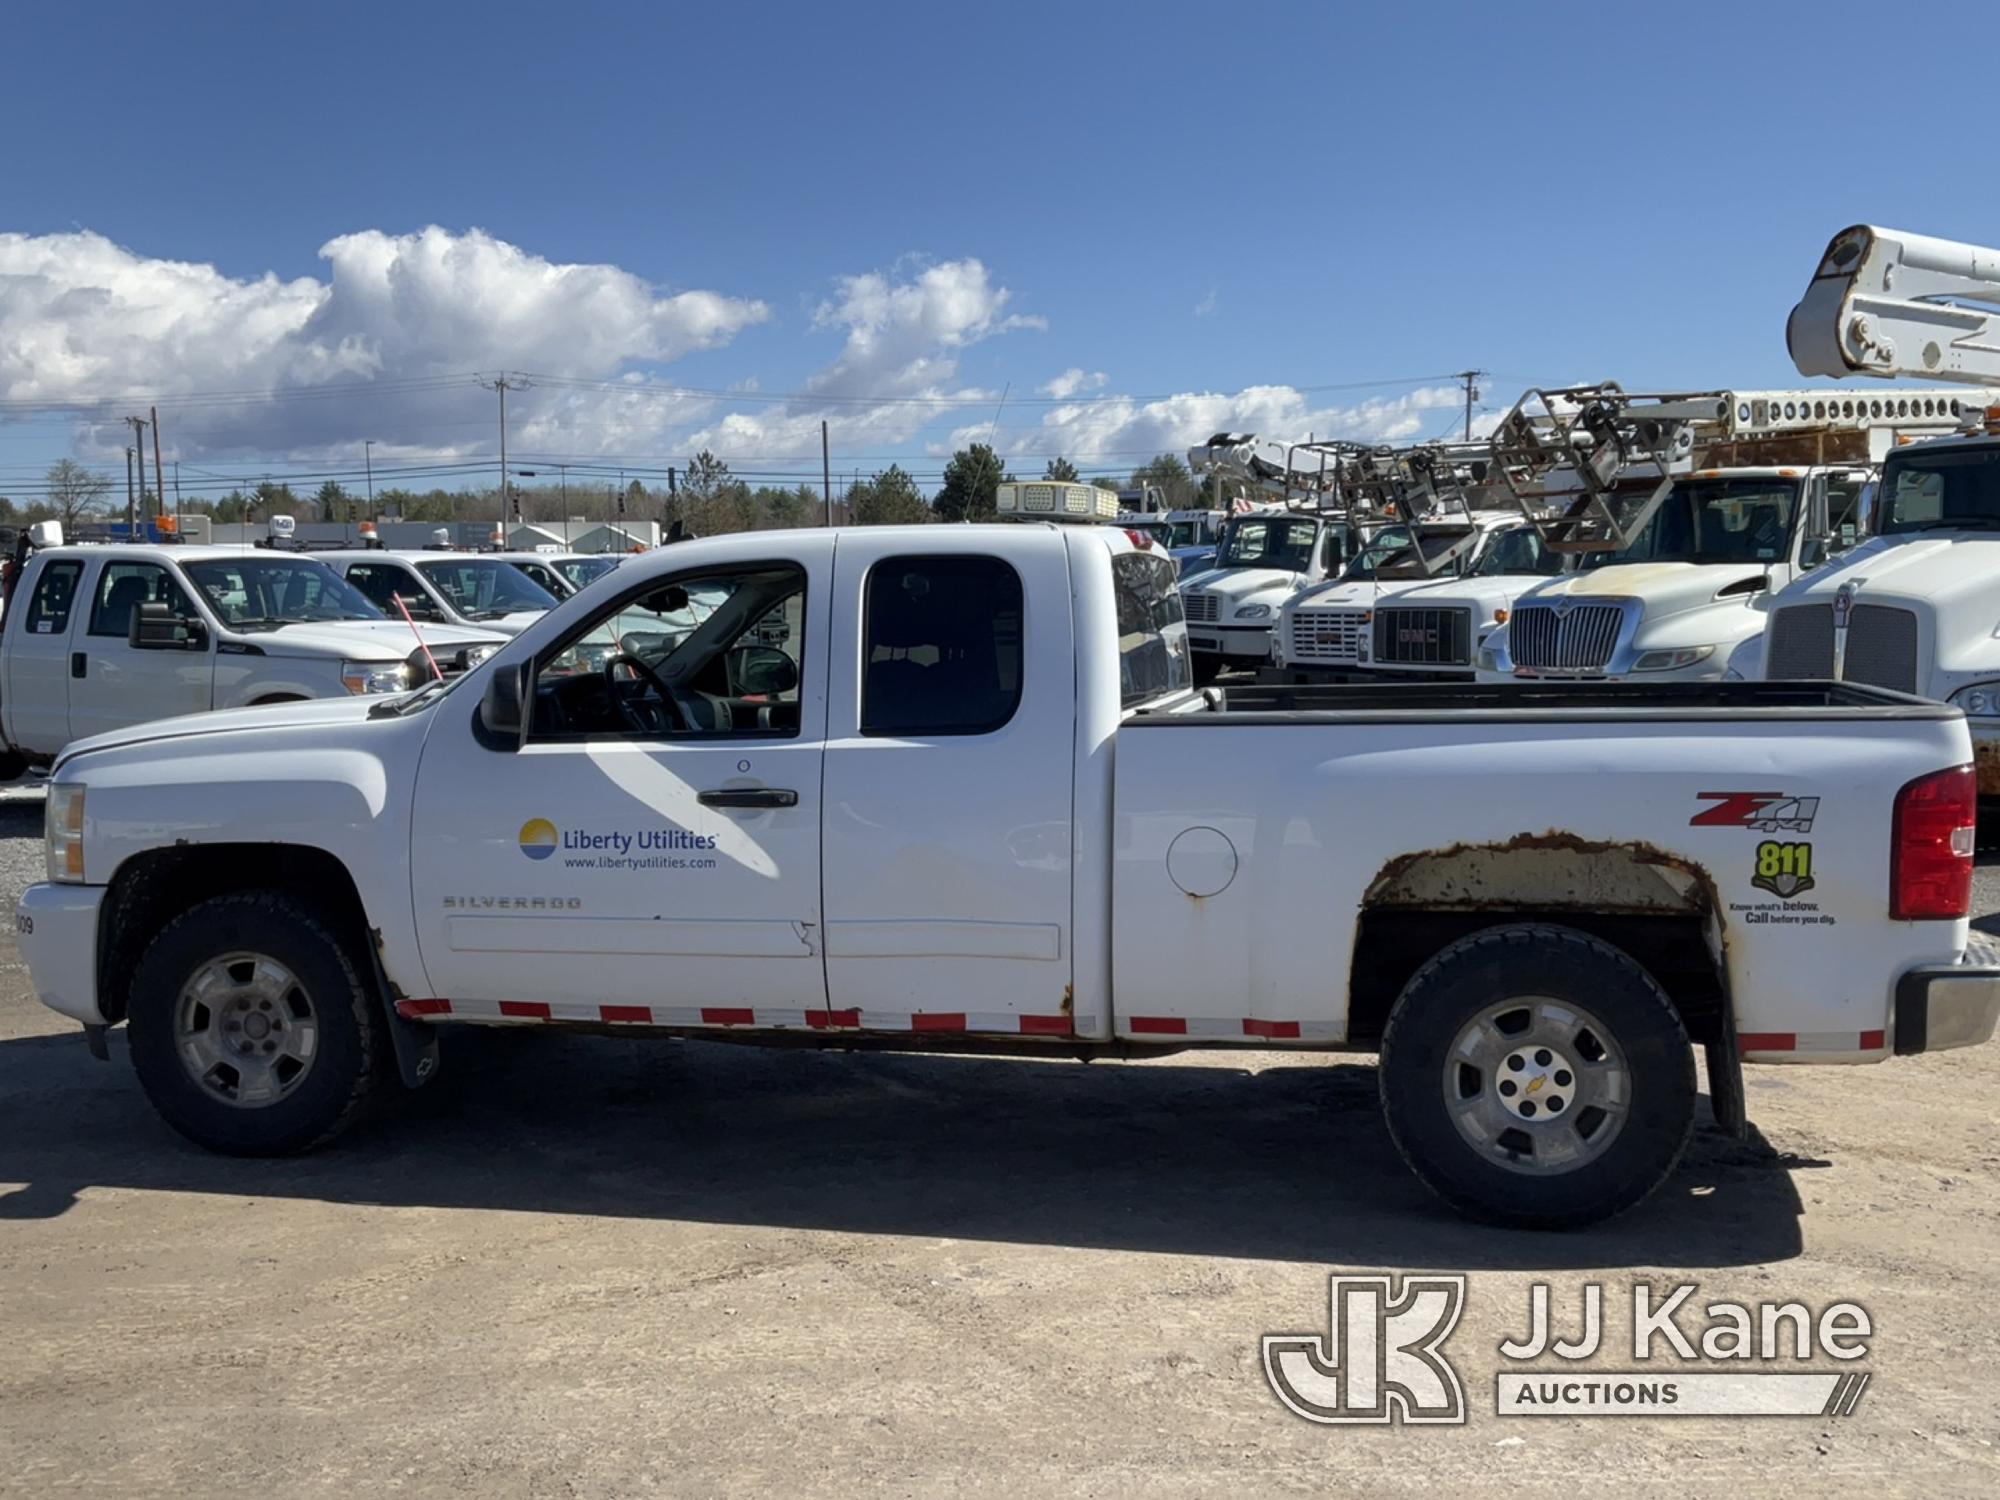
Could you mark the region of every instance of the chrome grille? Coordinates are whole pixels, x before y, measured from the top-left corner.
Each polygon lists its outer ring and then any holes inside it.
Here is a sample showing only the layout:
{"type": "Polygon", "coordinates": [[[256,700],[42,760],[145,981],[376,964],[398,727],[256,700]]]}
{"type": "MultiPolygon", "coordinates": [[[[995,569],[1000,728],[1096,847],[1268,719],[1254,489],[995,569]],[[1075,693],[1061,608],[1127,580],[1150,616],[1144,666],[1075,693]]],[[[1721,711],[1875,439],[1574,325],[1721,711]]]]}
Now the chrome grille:
{"type": "Polygon", "coordinates": [[[1463,608],[1403,607],[1385,607],[1376,612],[1374,624],[1374,658],[1380,663],[1465,666],[1470,664],[1470,610],[1463,608]]]}
{"type": "Polygon", "coordinates": [[[1832,606],[1827,603],[1783,607],[1777,611],[1769,627],[1765,676],[1769,680],[1826,679],[1834,676],[1834,630],[1832,606]]]}
{"type": "Polygon", "coordinates": [[[1301,608],[1292,612],[1289,640],[1285,650],[1286,661],[1331,661],[1352,663],[1360,661],[1360,647],[1367,627],[1368,611],[1356,608],[1301,608]]]}
{"type": "Polygon", "coordinates": [[[1528,605],[1515,609],[1509,631],[1511,659],[1516,666],[1546,669],[1592,671],[1605,669],[1617,646],[1624,612],[1616,605],[1591,604],[1573,607],[1560,615],[1549,605],[1528,605]]]}
{"type": "Polygon", "coordinates": [[[1918,629],[1915,613],[1906,609],[1857,603],[1850,609],[1842,675],[1843,679],[1909,693],[1916,692],[1917,675],[1918,629]]]}
{"type": "Polygon", "coordinates": [[[1212,593],[1201,591],[1185,591],[1183,597],[1185,616],[1188,623],[1215,623],[1219,620],[1218,598],[1212,593]]]}

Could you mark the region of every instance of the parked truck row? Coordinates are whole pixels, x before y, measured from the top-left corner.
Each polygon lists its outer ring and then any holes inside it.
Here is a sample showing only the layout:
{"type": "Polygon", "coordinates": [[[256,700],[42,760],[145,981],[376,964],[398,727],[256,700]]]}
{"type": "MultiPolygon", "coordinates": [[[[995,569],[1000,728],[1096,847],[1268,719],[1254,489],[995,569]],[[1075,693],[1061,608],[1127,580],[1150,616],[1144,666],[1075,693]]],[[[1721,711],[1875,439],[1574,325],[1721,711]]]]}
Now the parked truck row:
{"type": "MultiPolygon", "coordinates": [[[[634,559],[482,643],[460,669],[381,689],[159,719],[75,738],[70,698],[48,774],[46,880],[16,910],[20,949],[44,1002],[81,1025],[99,1056],[123,1024],[140,1085],[176,1129],[215,1151],[268,1156],[334,1138],[397,1083],[420,1088],[447,1062],[449,1034],[468,1025],[860,1048],[1150,1057],[1183,1048],[1371,1050],[1395,1145],[1430,1188],[1463,1212],[1535,1227],[1594,1223],[1658,1187],[1684,1148],[1697,1108],[1697,1047],[1716,1121],[1740,1130],[1744,1064],[1861,1064],[1988,1041],[2000,1019],[2000,957],[1969,928],[1978,783],[1966,692],[1956,703],[1880,682],[1937,649],[1894,585],[1895,559],[1992,505],[2000,437],[1914,441],[1885,455],[1878,536],[1830,564],[1848,458],[1810,464],[1709,468],[1688,402],[1561,394],[1477,452],[1286,454],[1284,482],[1313,469],[1312,505],[1231,513],[1220,539],[1227,568],[1186,576],[1145,531],[1065,485],[1019,486],[1008,525],[820,530],[705,538],[634,559]],[[1201,684],[1232,632],[1368,610],[1355,666],[1463,676],[1480,651],[1509,662],[1504,682],[1201,684]],[[1646,651],[1680,652],[1643,631],[1738,595],[1784,610],[1820,610],[1820,577],[1852,569],[1823,614],[1801,615],[1770,638],[1801,653],[1831,638],[1832,680],[1730,680],[1700,660],[1641,669],[1646,651]],[[1560,646],[1576,614],[1621,602],[1609,649],[1597,666],[1522,671],[1528,610],[1546,608],[1560,646]],[[1735,559],[1659,556],[1673,527],[1730,536],[1735,559]]],[[[38,558],[0,634],[0,652],[47,648],[77,684],[100,665],[80,619],[128,603],[127,647],[193,655],[304,625],[203,576],[204,558],[150,559],[145,599],[61,548],[38,558]],[[34,600],[56,567],[73,573],[61,622],[34,600]]],[[[517,588],[419,562],[389,592],[400,621],[342,618],[351,635],[437,638],[413,607],[501,624],[517,588]]],[[[304,560],[317,597],[372,599],[354,565],[304,560]]],[[[1339,1121],[1300,1122],[1302,1151],[1337,1154],[1339,1121]]]]}

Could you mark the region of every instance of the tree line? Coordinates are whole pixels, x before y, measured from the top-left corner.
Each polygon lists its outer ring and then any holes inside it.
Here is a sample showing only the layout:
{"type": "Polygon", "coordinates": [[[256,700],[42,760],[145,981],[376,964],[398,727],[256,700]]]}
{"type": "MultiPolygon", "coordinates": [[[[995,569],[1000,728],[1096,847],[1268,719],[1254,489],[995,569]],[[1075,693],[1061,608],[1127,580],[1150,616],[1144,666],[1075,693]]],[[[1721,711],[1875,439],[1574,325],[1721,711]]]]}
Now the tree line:
{"type": "MultiPolygon", "coordinates": [[[[913,524],[985,520],[995,516],[998,485],[1016,478],[991,446],[975,443],[952,454],[935,494],[927,496],[911,474],[897,464],[837,491],[830,506],[819,488],[806,482],[790,487],[750,484],[734,475],[725,461],[704,450],[672,487],[631,480],[624,486],[510,487],[509,504],[527,524],[579,517],[588,521],[655,520],[697,536],[825,524],[913,524]]],[[[373,500],[331,479],[307,493],[277,480],[178,502],[181,513],[205,515],[224,525],[286,514],[302,521],[352,522],[371,518],[442,522],[499,515],[496,489],[420,490],[386,485],[375,490],[373,500]]],[[[0,497],[0,524],[20,525],[53,518],[70,527],[85,519],[122,516],[124,507],[107,477],[65,457],[49,467],[32,502],[0,497]]],[[[1201,486],[1178,456],[1168,452],[1140,466],[1128,478],[1096,476],[1090,482],[1111,489],[1158,486],[1172,509],[1194,505],[1201,486]]],[[[1067,458],[1047,462],[1042,478],[1076,483],[1079,472],[1067,458]]],[[[160,508],[150,490],[141,499],[147,514],[160,508]]]]}

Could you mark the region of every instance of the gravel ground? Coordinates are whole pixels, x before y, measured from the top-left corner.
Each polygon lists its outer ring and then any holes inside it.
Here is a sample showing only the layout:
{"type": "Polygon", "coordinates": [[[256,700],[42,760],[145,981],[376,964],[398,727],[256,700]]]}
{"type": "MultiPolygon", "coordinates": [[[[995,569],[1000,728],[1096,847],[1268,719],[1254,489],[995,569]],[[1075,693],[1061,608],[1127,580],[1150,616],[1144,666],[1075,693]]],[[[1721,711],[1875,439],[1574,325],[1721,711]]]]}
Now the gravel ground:
{"type": "MultiPolygon", "coordinates": [[[[297,1161],[237,1162],[203,1154],[165,1131],[140,1097],[118,1038],[106,1067],[34,1001],[10,940],[0,944],[0,1493],[792,1493],[1119,1495],[1145,1493],[1869,1494],[2000,1493],[2000,1264],[1992,1253],[2000,1223],[2000,1046],[1856,1070],[1753,1069],[1750,1144],[1703,1130],[1665,1191],[1616,1223],[1571,1236],[1499,1232],[1457,1222],[1407,1177],[1379,1124],[1369,1065],[1292,1053],[1095,1064],[801,1052],[507,1033],[455,1036],[440,1081],[327,1151],[297,1161]],[[1591,1280],[1618,1306],[1636,1281],[1701,1283],[1700,1298],[1859,1300],[1876,1320],[1867,1399],[1845,1420],[1500,1420],[1490,1406],[1501,1338],[1525,1332],[1528,1286],[1547,1282],[1565,1320],[1591,1280]],[[1473,1404],[1467,1427],[1313,1428],[1281,1409],[1259,1373],[1259,1335],[1324,1327],[1329,1271],[1468,1272],[1468,1311],[1449,1344],[1473,1404]]],[[[39,793],[0,790],[0,901],[39,875],[39,793]]],[[[2000,869],[1984,869],[1978,905],[2000,930],[2000,869]]],[[[1629,1313],[1612,1313],[1607,1345],[1629,1336],[1629,1313]]]]}

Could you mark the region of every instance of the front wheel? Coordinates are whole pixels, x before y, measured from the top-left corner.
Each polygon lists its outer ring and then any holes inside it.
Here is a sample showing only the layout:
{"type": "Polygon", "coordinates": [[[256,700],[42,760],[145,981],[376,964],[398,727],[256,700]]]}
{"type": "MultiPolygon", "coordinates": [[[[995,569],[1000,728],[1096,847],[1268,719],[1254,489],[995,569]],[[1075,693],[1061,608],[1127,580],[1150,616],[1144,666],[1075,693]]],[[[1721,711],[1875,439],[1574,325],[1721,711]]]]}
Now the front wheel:
{"type": "Polygon", "coordinates": [[[142,1087],[167,1123],[199,1144],[228,1155],[267,1156],[302,1151],[332,1138],[360,1113],[387,1064],[387,1035],[373,997],[348,950],[316,914],[285,897],[238,892],[200,902],[165,926],[142,955],[134,974],[128,1016],[131,1055],[142,1087]]]}
{"type": "Polygon", "coordinates": [[[1445,948],[1414,975],[1393,1008],[1382,1040],[1379,1082],[1388,1127],[1401,1155],[1423,1181],[1462,1213],[1498,1223],[1539,1228],[1575,1227],[1605,1219],[1639,1203],[1669,1176],[1691,1133],[1697,1085],[1691,1041],[1670,1001],[1651,976],[1618,948],[1572,928],[1526,923],[1476,932],[1445,948]]]}

